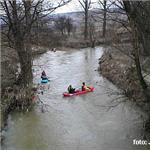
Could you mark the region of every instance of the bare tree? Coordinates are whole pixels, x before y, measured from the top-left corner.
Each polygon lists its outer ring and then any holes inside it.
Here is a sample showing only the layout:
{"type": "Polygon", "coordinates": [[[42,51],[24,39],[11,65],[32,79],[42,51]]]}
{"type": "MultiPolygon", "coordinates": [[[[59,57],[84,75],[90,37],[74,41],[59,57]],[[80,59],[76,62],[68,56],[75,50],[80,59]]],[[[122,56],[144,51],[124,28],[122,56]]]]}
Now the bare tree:
{"type": "Polygon", "coordinates": [[[61,16],[56,19],[55,20],[55,24],[54,25],[56,30],[60,31],[62,35],[63,36],[65,32],[66,24],[66,17],[65,16],[61,16]]]}
{"type": "Polygon", "coordinates": [[[66,20],[66,29],[68,33],[68,36],[70,36],[70,34],[73,30],[73,21],[69,16],[66,20]]]}
{"type": "MultiPolygon", "coordinates": [[[[137,71],[137,75],[139,79],[141,85],[144,90],[147,88],[147,85],[143,78],[141,66],[139,56],[140,49],[139,40],[140,42],[139,38],[139,34],[140,35],[144,34],[143,32],[144,31],[140,29],[143,28],[139,25],[145,26],[143,21],[143,23],[139,22],[142,21],[143,20],[142,18],[138,16],[139,17],[135,17],[138,15],[139,8],[140,10],[139,6],[141,5],[141,1],[132,2],[130,1],[123,1],[125,9],[129,19],[131,29],[132,29],[133,46],[134,53],[133,54],[135,59],[135,63],[137,71]],[[137,19],[137,18],[141,20],[139,21],[137,19]]],[[[145,47],[145,44],[143,40],[142,43],[143,47],[145,47]]],[[[143,15],[144,16],[145,16],[144,12],[143,15]]],[[[143,35],[144,37],[145,39],[145,36],[143,35]]]]}
{"type": "Polygon", "coordinates": [[[111,11],[110,10],[112,7],[113,5],[114,7],[115,1],[111,0],[98,0],[98,5],[100,6],[99,10],[100,8],[100,11],[96,11],[95,13],[100,15],[99,16],[98,18],[102,21],[103,26],[102,24],[102,35],[105,39],[106,33],[107,21],[111,20],[110,19],[109,17],[108,19],[108,15],[111,11]]]}
{"type": "Polygon", "coordinates": [[[107,9],[108,9],[107,6],[107,0],[102,0],[104,1],[99,0],[98,3],[102,6],[103,14],[103,31],[102,29],[103,33],[102,31],[102,36],[105,37],[106,31],[106,23],[107,9]]]}
{"type": "MultiPolygon", "coordinates": [[[[133,57],[131,56],[134,60],[136,68],[137,76],[141,86],[143,89],[144,91],[147,87],[147,85],[142,74],[141,64],[140,59],[140,41],[146,53],[150,52],[149,51],[148,47],[150,44],[150,38],[146,32],[150,33],[150,29],[149,24],[150,24],[150,20],[148,16],[150,15],[150,3],[148,2],[137,1],[127,0],[119,1],[121,0],[112,1],[110,0],[109,3],[109,7],[113,5],[113,8],[116,8],[115,13],[112,8],[112,12],[111,9],[106,9],[107,13],[108,14],[110,14],[110,16],[108,15],[107,22],[109,19],[111,20],[121,24],[124,27],[131,33],[132,44],[133,48],[132,53],[133,57]],[[112,17],[114,13],[126,15],[128,16],[128,19],[123,19],[116,17],[112,17]],[[148,18],[147,21],[148,22],[145,22],[146,18],[148,18]],[[120,11],[118,9],[119,7],[120,11]],[[147,45],[144,44],[148,43],[147,44],[147,45]]],[[[103,4],[101,1],[100,4],[102,3],[103,4]]]]}
{"type": "Polygon", "coordinates": [[[148,1],[133,1],[127,0],[129,1],[123,1],[129,20],[132,20],[134,23],[136,27],[138,32],[138,36],[141,38],[139,39],[142,44],[144,51],[147,55],[150,55],[150,17],[149,19],[150,13],[150,2],[148,1]]]}
{"type": "Polygon", "coordinates": [[[92,49],[93,48],[95,47],[96,39],[96,34],[94,21],[92,17],[90,17],[88,25],[89,29],[88,28],[89,32],[88,30],[89,34],[89,37],[91,45],[92,49]]]}
{"type": "MultiPolygon", "coordinates": [[[[131,30],[130,32],[131,34],[133,48],[133,52],[132,52],[135,63],[136,68],[137,72],[137,75],[140,82],[142,88],[145,89],[147,88],[146,82],[144,80],[142,73],[141,65],[140,60],[140,41],[141,37],[140,39],[141,36],[143,40],[144,38],[143,39],[144,34],[143,27],[149,30],[150,28],[147,27],[149,27],[148,24],[150,24],[150,22],[146,23],[145,24],[144,18],[146,21],[146,15],[148,18],[149,9],[148,9],[146,14],[145,10],[142,11],[142,6],[143,6],[141,1],[130,1],[122,0],[124,1],[117,0],[116,2],[112,1],[110,5],[111,6],[113,5],[115,9],[116,6],[116,11],[118,7],[121,11],[117,11],[118,14],[124,14],[124,11],[128,17],[128,20],[122,20],[117,18],[109,17],[110,20],[114,21],[119,23],[128,29],[128,26],[130,26],[131,30]],[[141,12],[143,12],[143,16],[139,15],[141,14],[141,12]],[[129,24],[128,22],[129,20],[129,24]]],[[[147,40],[150,38],[149,37],[146,33],[145,39],[145,42],[143,42],[144,40],[141,42],[143,46],[144,49],[146,41],[147,40]],[[148,39],[146,39],[147,36],[148,38],[148,39]]],[[[107,8],[106,12],[110,14],[114,13],[112,10],[112,12],[108,9],[107,8]]],[[[149,18],[148,21],[150,21],[149,18]]]]}
{"type": "Polygon", "coordinates": [[[57,30],[61,32],[62,36],[66,33],[66,30],[69,37],[70,35],[70,34],[73,29],[73,21],[69,16],[68,18],[65,16],[61,16],[55,19],[55,24],[54,25],[57,30]]]}
{"type": "Polygon", "coordinates": [[[55,4],[45,0],[36,0],[38,1],[30,0],[19,0],[21,1],[15,0],[4,0],[0,2],[2,9],[4,13],[1,18],[5,23],[8,27],[7,37],[8,37],[11,44],[18,54],[20,65],[20,67],[21,71],[18,79],[18,83],[23,86],[29,86],[32,82],[32,60],[31,43],[30,45],[31,37],[31,29],[33,25],[33,23],[37,20],[37,16],[40,17],[44,17],[48,15],[53,12],[53,11],[59,7],[64,5],[70,1],[71,0],[61,0],[57,3],[55,3],[55,4]]]}
{"type": "Polygon", "coordinates": [[[86,40],[88,36],[88,15],[91,4],[91,0],[79,0],[79,2],[82,7],[84,11],[84,39],[86,40]]]}

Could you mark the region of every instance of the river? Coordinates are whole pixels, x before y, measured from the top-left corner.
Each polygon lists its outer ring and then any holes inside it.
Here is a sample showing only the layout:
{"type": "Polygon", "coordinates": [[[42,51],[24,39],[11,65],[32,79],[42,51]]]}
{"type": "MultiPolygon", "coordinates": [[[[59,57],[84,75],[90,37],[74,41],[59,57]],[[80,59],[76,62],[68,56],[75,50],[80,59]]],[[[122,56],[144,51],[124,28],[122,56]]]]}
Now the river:
{"type": "Polygon", "coordinates": [[[44,69],[50,78],[50,84],[45,85],[45,89],[43,95],[39,94],[40,99],[45,105],[38,105],[31,111],[23,113],[19,112],[14,112],[9,115],[7,128],[5,134],[5,142],[1,149],[8,150],[127,150],[150,149],[147,147],[139,147],[133,145],[133,139],[142,139],[143,133],[143,121],[145,118],[145,114],[140,109],[130,102],[115,102],[124,100],[123,98],[118,99],[118,95],[114,94],[120,92],[114,85],[100,75],[101,74],[97,71],[98,65],[98,60],[101,56],[103,52],[103,47],[96,47],[95,49],[87,48],[79,50],[48,52],[38,57],[34,61],[34,82],[36,83],[40,82],[40,74],[44,69]],[[92,85],[95,87],[95,91],[84,95],[64,98],[62,94],[70,83],[75,87],[81,87],[83,81],[88,85],[92,85]]]}

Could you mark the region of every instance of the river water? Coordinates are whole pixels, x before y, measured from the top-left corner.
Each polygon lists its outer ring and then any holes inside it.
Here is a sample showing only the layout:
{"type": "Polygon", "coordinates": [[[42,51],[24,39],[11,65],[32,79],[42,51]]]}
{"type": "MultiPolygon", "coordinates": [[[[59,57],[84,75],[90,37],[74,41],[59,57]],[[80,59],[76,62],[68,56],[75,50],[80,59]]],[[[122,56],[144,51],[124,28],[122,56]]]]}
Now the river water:
{"type": "Polygon", "coordinates": [[[86,48],[86,49],[66,51],[48,52],[35,59],[34,64],[34,82],[36,83],[40,82],[40,73],[45,70],[50,79],[50,84],[45,85],[43,95],[39,93],[39,99],[46,105],[37,105],[33,111],[23,113],[15,112],[10,115],[8,119],[8,126],[5,135],[5,141],[2,148],[5,150],[129,150],[148,149],[148,147],[140,146],[133,146],[133,139],[142,139],[143,133],[142,127],[145,116],[134,104],[127,102],[120,103],[115,101],[120,101],[125,99],[118,99],[119,96],[115,95],[120,91],[116,87],[107,80],[101,76],[97,70],[98,66],[98,60],[101,56],[103,52],[103,47],[97,47],[94,49],[86,48]],[[61,95],[67,88],[70,83],[75,87],[81,87],[82,82],[86,82],[88,85],[92,85],[96,88],[94,92],[83,95],[65,98],[61,95]]]}

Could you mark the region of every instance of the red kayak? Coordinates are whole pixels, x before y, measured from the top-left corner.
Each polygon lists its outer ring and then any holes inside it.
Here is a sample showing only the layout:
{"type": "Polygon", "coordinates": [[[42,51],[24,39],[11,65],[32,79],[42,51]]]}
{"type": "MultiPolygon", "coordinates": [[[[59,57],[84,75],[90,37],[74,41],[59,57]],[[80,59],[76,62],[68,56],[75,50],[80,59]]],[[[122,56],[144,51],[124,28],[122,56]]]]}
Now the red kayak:
{"type": "Polygon", "coordinates": [[[93,92],[94,91],[94,87],[90,87],[90,89],[88,90],[83,91],[79,90],[76,90],[75,93],[71,93],[65,92],[64,91],[63,96],[67,97],[81,95],[89,92],[93,92]]]}

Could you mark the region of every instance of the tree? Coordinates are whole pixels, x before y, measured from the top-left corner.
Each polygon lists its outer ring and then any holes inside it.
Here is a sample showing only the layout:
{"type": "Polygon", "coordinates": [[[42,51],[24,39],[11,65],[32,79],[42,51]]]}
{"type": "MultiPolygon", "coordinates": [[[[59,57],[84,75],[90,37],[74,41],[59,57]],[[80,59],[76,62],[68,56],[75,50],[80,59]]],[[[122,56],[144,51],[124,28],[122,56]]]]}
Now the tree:
{"type": "MultiPolygon", "coordinates": [[[[141,29],[142,27],[140,25],[144,26],[145,29],[144,21],[142,24],[141,21],[144,20],[140,17],[139,16],[137,17],[139,10],[139,5],[141,5],[141,1],[135,1],[137,2],[133,1],[135,2],[127,1],[123,1],[126,12],[130,23],[130,26],[132,30],[133,45],[133,49],[134,53],[133,52],[137,73],[137,75],[140,82],[141,86],[144,90],[147,88],[147,85],[143,78],[141,66],[139,56],[140,48],[139,41],[140,43],[139,36],[143,34],[143,35],[145,39],[147,37],[145,36],[144,35],[145,35],[143,30],[141,29]],[[138,19],[140,20],[137,20],[138,19]]],[[[143,40],[142,43],[143,48],[145,48],[145,44],[143,40]]],[[[143,15],[145,16],[144,13],[143,15]]],[[[148,44],[150,44],[149,42],[148,44]]]]}
{"type": "Polygon", "coordinates": [[[123,1],[125,9],[127,13],[129,20],[132,21],[135,25],[137,29],[139,40],[139,42],[141,42],[143,49],[146,55],[150,55],[150,17],[149,19],[150,13],[150,2],[148,1],[133,1],[127,0],[129,1],[123,1]]]}
{"type": "MultiPolygon", "coordinates": [[[[145,21],[148,16],[149,12],[150,12],[148,8],[150,8],[145,6],[146,8],[143,7],[145,3],[143,4],[144,3],[140,1],[136,1],[124,0],[122,1],[118,0],[114,2],[112,0],[110,6],[114,5],[114,8],[118,8],[122,11],[118,12],[117,10],[117,13],[124,14],[124,10],[126,13],[126,14],[128,17],[129,25],[128,22],[126,20],[115,18],[109,18],[116,22],[121,23],[127,30],[127,26],[129,26],[131,27],[132,41],[133,49],[133,53],[136,69],[138,78],[140,82],[141,87],[144,89],[148,88],[147,87],[147,85],[143,78],[141,66],[139,55],[140,55],[140,45],[139,43],[141,42],[144,49],[145,49],[145,43],[150,44],[149,39],[150,38],[144,30],[146,28],[149,34],[150,28],[148,25],[149,23],[150,25],[150,20],[148,19],[147,24],[145,21]],[[144,35],[144,39],[143,37],[144,35]],[[146,10],[148,11],[145,11],[146,10]]],[[[111,12],[108,8],[107,13],[114,13],[113,11],[111,12]]],[[[147,49],[143,51],[148,51],[147,49]]],[[[150,6],[149,3],[148,6],[150,6]]]]}
{"type": "MultiPolygon", "coordinates": [[[[120,1],[121,0],[112,1],[110,0],[110,4],[109,7],[113,5],[113,8],[116,8],[116,12],[120,14],[123,14],[124,16],[124,10],[129,19],[127,21],[123,19],[119,18],[113,18],[111,14],[114,14],[115,12],[108,9],[107,8],[107,13],[109,13],[110,14],[110,18],[107,18],[107,22],[109,19],[111,20],[119,23],[128,29],[128,26],[130,26],[131,30],[130,32],[132,37],[133,52],[132,52],[135,63],[137,75],[138,78],[141,86],[144,90],[147,88],[147,85],[143,78],[140,60],[140,41],[142,45],[145,52],[148,52],[149,49],[147,47],[149,46],[150,42],[150,36],[147,35],[150,35],[146,33],[147,30],[149,34],[150,29],[149,24],[150,24],[150,20],[148,16],[150,15],[149,11],[150,7],[150,4],[145,2],[139,1],[126,0],[120,1]],[[145,22],[147,16],[148,19],[147,20],[149,21],[145,22]],[[144,44],[147,43],[147,46],[144,44]],[[119,10],[120,8],[120,12],[119,10]],[[147,4],[147,7],[146,5],[147,4]],[[144,7],[145,6],[145,9],[144,7]]],[[[100,3],[102,3],[101,1],[100,3]]]]}
{"type": "Polygon", "coordinates": [[[88,36],[88,15],[91,4],[91,0],[79,0],[79,2],[81,5],[84,11],[84,39],[86,40],[88,36]]]}
{"type": "Polygon", "coordinates": [[[18,79],[18,83],[22,86],[26,87],[30,85],[32,82],[32,60],[31,43],[30,45],[31,37],[31,31],[33,24],[37,19],[37,16],[42,18],[48,15],[53,12],[57,8],[62,6],[69,2],[71,0],[61,0],[57,3],[53,4],[51,2],[44,0],[36,0],[38,1],[30,0],[4,0],[0,2],[2,9],[4,13],[1,18],[5,23],[8,27],[8,29],[7,36],[11,46],[15,49],[18,55],[20,64],[20,68],[21,70],[18,79]]]}
{"type": "Polygon", "coordinates": [[[61,32],[62,36],[64,35],[67,30],[68,37],[69,35],[70,37],[70,33],[73,29],[73,21],[69,16],[68,18],[65,16],[61,16],[55,19],[55,24],[54,25],[57,30],[61,32]]]}
{"type": "Polygon", "coordinates": [[[89,37],[91,45],[91,48],[94,48],[95,46],[96,38],[96,34],[94,21],[92,17],[90,17],[88,25],[89,29],[88,33],[89,31],[89,37]]]}
{"type": "Polygon", "coordinates": [[[105,39],[106,33],[107,21],[111,19],[107,17],[109,16],[107,15],[111,12],[110,9],[114,7],[116,3],[117,0],[116,1],[112,0],[98,0],[98,3],[100,7],[100,11],[99,12],[95,12],[96,14],[100,14],[101,15],[102,13],[102,18],[101,16],[97,17],[101,19],[99,20],[102,20],[102,25],[103,23],[102,28],[102,35],[105,39]]]}
{"type": "Polygon", "coordinates": [[[70,32],[72,32],[73,28],[73,21],[69,16],[66,20],[66,29],[68,33],[68,36],[70,36],[70,32]]]}
{"type": "Polygon", "coordinates": [[[63,36],[65,31],[66,25],[66,17],[65,16],[61,16],[56,19],[55,20],[55,24],[54,25],[56,29],[57,30],[61,32],[62,36],[63,36]]]}
{"type": "Polygon", "coordinates": [[[108,9],[107,6],[107,0],[102,0],[104,1],[99,0],[98,3],[102,6],[103,14],[103,27],[102,32],[103,30],[102,35],[104,38],[106,34],[106,23],[107,9],[108,9]]]}

